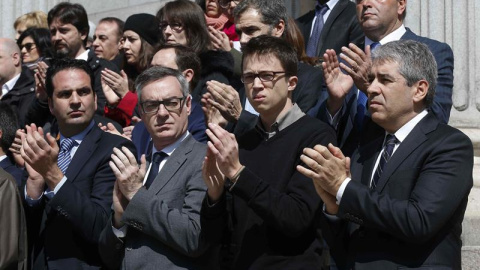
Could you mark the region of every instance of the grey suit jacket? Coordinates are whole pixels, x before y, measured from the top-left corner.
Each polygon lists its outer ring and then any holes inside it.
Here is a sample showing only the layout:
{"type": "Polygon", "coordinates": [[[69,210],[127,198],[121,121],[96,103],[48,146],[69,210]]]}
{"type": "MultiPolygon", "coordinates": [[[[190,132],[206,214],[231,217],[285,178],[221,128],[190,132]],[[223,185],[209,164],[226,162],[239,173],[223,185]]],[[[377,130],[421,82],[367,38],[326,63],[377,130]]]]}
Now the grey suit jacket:
{"type": "Polygon", "coordinates": [[[201,269],[206,258],[202,255],[206,249],[206,244],[201,240],[200,211],[202,200],[205,195],[206,187],[202,178],[201,170],[207,146],[196,141],[190,134],[171,155],[148,190],[143,186],[131,200],[123,215],[123,222],[129,226],[125,239],[117,238],[112,229],[111,222],[104,229],[100,238],[100,255],[109,268],[116,269],[120,267],[121,262],[121,269],[201,269]]]}

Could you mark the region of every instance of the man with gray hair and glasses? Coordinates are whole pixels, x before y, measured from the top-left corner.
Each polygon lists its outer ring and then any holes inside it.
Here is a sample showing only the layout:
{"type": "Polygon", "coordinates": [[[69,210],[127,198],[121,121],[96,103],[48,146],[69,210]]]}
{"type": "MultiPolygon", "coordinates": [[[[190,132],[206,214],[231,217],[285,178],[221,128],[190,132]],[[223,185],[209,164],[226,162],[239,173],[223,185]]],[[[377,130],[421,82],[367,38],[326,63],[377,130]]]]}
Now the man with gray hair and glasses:
{"type": "MultiPolygon", "coordinates": [[[[402,40],[387,43],[373,52],[372,61],[372,70],[369,75],[368,106],[372,121],[367,121],[365,128],[369,135],[350,158],[345,158],[341,150],[331,145],[325,147],[320,145],[304,150],[301,159],[304,164],[297,169],[306,176],[312,178],[317,192],[325,204],[320,226],[339,269],[461,269],[462,224],[470,190],[472,186],[473,154],[472,143],[468,137],[457,129],[442,123],[429,108],[433,103],[437,78],[437,66],[433,55],[425,44],[409,40],[402,40]]],[[[330,77],[341,72],[337,64],[326,76],[330,77]]],[[[333,57],[326,59],[326,66],[337,60],[333,57]]]]}
{"type": "Polygon", "coordinates": [[[110,165],[116,176],[115,188],[113,198],[113,212],[111,222],[104,229],[100,238],[100,253],[105,263],[113,269],[130,269],[202,269],[209,261],[204,251],[208,248],[201,240],[200,213],[201,203],[206,191],[206,187],[202,180],[201,169],[206,150],[205,145],[196,141],[187,130],[188,119],[191,109],[191,99],[188,82],[180,71],[162,67],[153,67],[140,74],[135,83],[138,94],[142,120],[151,137],[150,152],[142,156],[139,165],[134,155],[127,148],[115,149],[110,165]]]}

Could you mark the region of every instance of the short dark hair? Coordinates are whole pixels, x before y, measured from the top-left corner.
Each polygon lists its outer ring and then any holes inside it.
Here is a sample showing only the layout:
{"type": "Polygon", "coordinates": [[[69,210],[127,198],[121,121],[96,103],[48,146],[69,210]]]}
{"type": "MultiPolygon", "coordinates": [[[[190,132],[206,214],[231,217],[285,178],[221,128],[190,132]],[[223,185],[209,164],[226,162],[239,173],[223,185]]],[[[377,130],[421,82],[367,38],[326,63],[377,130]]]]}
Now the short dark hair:
{"type": "Polygon", "coordinates": [[[121,20],[121,19],[114,17],[105,17],[100,20],[98,24],[105,22],[113,23],[117,25],[117,31],[116,33],[118,38],[117,41],[119,41],[123,36],[124,21],[121,20]]]}
{"type": "Polygon", "coordinates": [[[200,59],[193,49],[179,44],[165,44],[161,46],[160,45],[157,51],[168,49],[174,49],[176,57],[175,60],[177,66],[180,71],[183,71],[187,69],[192,69],[194,73],[194,77],[190,83],[190,89],[195,89],[196,85],[197,85],[200,78],[201,72],[201,61],[200,59]]]}
{"type": "Polygon", "coordinates": [[[243,69],[243,63],[247,57],[258,56],[272,55],[277,58],[280,62],[285,72],[286,77],[296,76],[298,71],[297,68],[298,64],[298,60],[296,52],[289,43],[284,40],[280,38],[264,35],[252,38],[242,49],[243,56],[242,61],[242,71],[243,69]]]}
{"type": "Polygon", "coordinates": [[[54,54],[52,49],[51,36],[49,29],[43,28],[28,28],[21,34],[17,41],[17,45],[20,47],[23,41],[27,37],[31,37],[35,44],[38,51],[40,57],[48,58],[52,58],[54,54]]]}
{"type": "Polygon", "coordinates": [[[15,134],[17,129],[19,128],[18,125],[16,113],[10,105],[4,102],[0,102],[0,129],[2,132],[2,136],[0,139],[0,145],[4,153],[8,153],[8,150],[13,142],[15,138],[15,134]]]}
{"type": "MultiPolygon", "coordinates": [[[[87,13],[84,7],[80,4],[74,3],[76,4],[65,2],[61,2],[53,7],[48,13],[48,17],[47,18],[49,27],[53,21],[58,19],[61,23],[66,24],[71,24],[75,26],[79,32],[88,36],[89,31],[90,27],[89,26],[87,13]]],[[[83,44],[85,47],[87,43],[87,38],[84,39],[83,44]]]]}
{"type": "MultiPolygon", "coordinates": [[[[47,70],[46,79],[46,90],[48,98],[52,98],[54,90],[53,81],[53,77],[60,71],[69,69],[72,70],[81,70],[85,72],[90,78],[91,85],[93,90],[94,74],[92,70],[86,61],[74,59],[64,58],[61,59],[57,59],[53,60],[50,66],[47,70]]],[[[95,95],[95,91],[92,91],[94,95],[95,95]]]]}
{"type": "MultiPolygon", "coordinates": [[[[207,51],[210,44],[210,39],[204,13],[200,6],[194,2],[186,0],[177,0],[168,2],[157,12],[156,17],[160,23],[164,21],[175,22],[181,24],[185,32],[188,47],[190,47],[198,53],[207,51]]],[[[164,44],[165,42],[162,32],[161,39],[164,44]]]]}
{"type": "Polygon", "coordinates": [[[424,103],[427,108],[430,107],[433,102],[438,75],[437,64],[433,55],[429,48],[425,44],[411,40],[397,40],[378,47],[372,54],[372,59],[373,65],[380,64],[387,62],[394,62],[398,64],[398,71],[405,79],[408,87],[410,87],[417,82],[421,80],[426,80],[429,84],[429,88],[424,103]]]}
{"type": "Polygon", "coordinates": [[[286,27],[288,20],[288,14],[285,5],[284,1],[280,0],[267,0],[269,1],[261,0],[243,0],[235,7],[234,12],[234,18],[236,19],[249,9],[257,10],[261,15],[261,23],[268,25],[272,28],[276,26],[282,19],[286,27]]]}

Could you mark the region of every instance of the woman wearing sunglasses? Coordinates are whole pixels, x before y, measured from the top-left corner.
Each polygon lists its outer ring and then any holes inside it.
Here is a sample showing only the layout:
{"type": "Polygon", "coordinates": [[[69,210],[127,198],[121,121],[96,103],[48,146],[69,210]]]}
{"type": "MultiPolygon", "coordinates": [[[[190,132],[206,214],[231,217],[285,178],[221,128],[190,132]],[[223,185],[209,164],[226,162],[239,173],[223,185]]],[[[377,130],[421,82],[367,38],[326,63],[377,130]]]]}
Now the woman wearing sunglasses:
{"type": "Polygon", "coordinates": [[[17,43],[21,51],[22,61],[23,64],[28,67],[32,70],[35,70],[38,62],[47,60],[51,59],[53,55],[50,31],[45,28],[28,28],[21,34],[17,41],[17,43]]]}

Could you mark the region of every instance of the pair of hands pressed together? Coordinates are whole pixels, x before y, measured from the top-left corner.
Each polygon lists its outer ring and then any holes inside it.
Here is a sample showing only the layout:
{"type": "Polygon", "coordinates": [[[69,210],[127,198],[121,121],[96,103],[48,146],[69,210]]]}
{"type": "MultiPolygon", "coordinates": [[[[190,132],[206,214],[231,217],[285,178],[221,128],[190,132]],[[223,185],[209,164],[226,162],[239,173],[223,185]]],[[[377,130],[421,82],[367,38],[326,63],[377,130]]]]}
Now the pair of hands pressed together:
{"type": "Polygon", "coordinates": [[[64,176],[57,164],[59,148],[55,139],[48,132],[45,137],[42,127],[37,128],[35,124],[26,125],[26,132],[17,131],[21,141],[20,154],[25,163],[25,167],[29,176],[27,180],[27,193],[30,198],[35,199],[39,198],[43,192],[45,184],[47,185],[50,190],[54,190],[56,186],[64,176]]]}
{"type": "Polygon", "coordinates": [[[207,152],[202,169],[202,175],[207,187],[207,192],[210,202],[215,202],[220,199],[224,191],[225,177],[232,179],[242,167],[239,158],[238,144],[234,135],[228,132],[216,124],[212,123],[209,123],[206,132],[210,139],[208,143],[207,152]]]}
{"type": "Polygon", "coordinates": [[[128,85],[128,77],[125,72],[121,70],[120,74],[106,68],[101,71],[101,81],[102,89],[104,93],[106,99],[109,105],[114,106],[118,105],[119,101],[129,92],[128,85]]]}
{"type": "Polygon", "coordinates": [[[225,126],[229,122],[236,123],[240,117],[242,110],[240,99],[237,91],[231,86],[213,80],[207,82],[207,90],[208,92],[203,95],[201,101],[206,123],[214,123],[221,126],[225,126]]]}
{"type": "MultiPolygon", "coordinates": [[[[372,65],[370,53],[370,46],[366,46],[366,51],[364,52],[354,44],[349,44],[349,47],[343,47],[340,57],[344,62],[340,63],[334,50],[328,49],[323,57],[324,61],[322,65],[324,73],[324,78],[329,96],[327,103],[327,107],[331,115],[336,114],[341,107],[346,96],[354,84],[361,91],[365,93],[370,83],[368,77],[372,65]],[[342,72],[342,68],[346,73],[342,72]]],[[[325,204],[327,213],[334,214],[338,213],[338,206],[336,202],[336,196],[341,185],[350,174],[350,158],[344,156],[339,148],[330,144],[327,146],[317,145],[312,148],[305,148],[301,157],[301,161],[306,165],[298,165],[297,170],[304,175],[312,179],[317,193],[325,204]]]]}

